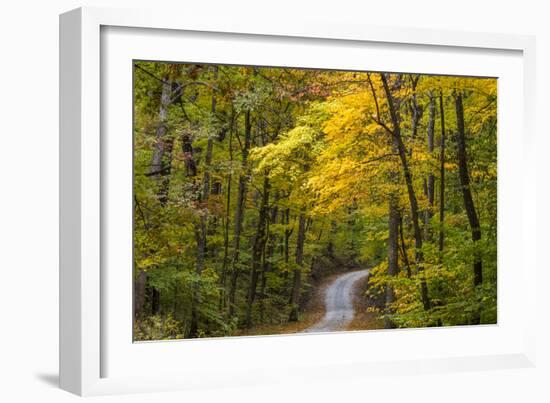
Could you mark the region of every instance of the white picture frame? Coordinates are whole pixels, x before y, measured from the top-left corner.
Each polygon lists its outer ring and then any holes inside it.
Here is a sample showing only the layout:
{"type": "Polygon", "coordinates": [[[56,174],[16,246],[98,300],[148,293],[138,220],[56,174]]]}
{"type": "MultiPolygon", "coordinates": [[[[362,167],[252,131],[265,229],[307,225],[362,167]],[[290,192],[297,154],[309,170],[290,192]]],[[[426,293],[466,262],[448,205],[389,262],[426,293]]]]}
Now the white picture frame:
{"type": "MultiPolygon", "coordinates": [[[[534,245],[525,239],[515,251],[508,250],[507,241],[534,230],[536,225],[533,191],[535,172],[534,145],[535,39],[527,36],[360,26],[319,21],[296,24],[231,18],[223,20],[150,10],[125,10],[81,7],[60,16],[60,383],[62,388],[80,395],[123,393],[281,382],[291,383],[299,379],[330,380],[384,373],[408,373],[527,367],[535,363],[534,321],[528,316],[535,312],[536,267],[534,245]],[[285,52],[287,59],[302,57],[296,66],[339,67],[367,48],[372,52],[389,50],[388,60],[397,60],[400,52],[444,53],[455,59],[454,66],[443,73],[484,75],[500,63],[506,82],[499,90],[499,97],[516,94],[513,105],[504,103],[498,108],[522,107],[509,121],[499,119],[499,131],[513,129],[503,145],[499,136],[499,198],[512,187],[506,184],[521,183],[525,191],[507,195],[507,204],[499,207],[499,324],[495,326],[368,332],[272,337],[256,337],[133,344],[124,317],[131,305],[130,284],[124,284],[126,276],[113,277],[107,269],[111,258],[128,259],[128,254],[112,257],[105,239],[128,239],[128,228],[119,220],[125,207],[111,205],[114,192],[125,192],[131,184],[124,181],[132,165],[116,174],[108,160],[113,152],[128,150],[128,137],[107,135],[115,127],[125,130],[131,115],[112,122],[105,105],[127,112],[131,93],[127,93],[127,75],[105,82],[127,59],[145,55],[148,59],[181,61],[183,56],[162,52],[170,46],[191,32],[189,46],[208,37],[200,46],[205,51],[219,41],[230,43],[237,38],[244,46],[269,45],[270,50],[252,52],[255,58],[230,60],[221,52],[213,56],[195,51],[191,61],[270,63],[285,52]],[[512,279],[501,274],[500,267],[502,253],[520,268],[516,298],[521,300],[519,308],[527,319],[520,321],[507,297],[512,279]],[[348,352],[362,343],[377,345],[366,357],[359,353],[342,360],[335,353],[318,361],[314,351],[349,346],[348,352]],[[419,347],[416,353],[398,349],[391,354],[383,350],[398,337],[419,347]],[[322,46],[342,55],[320,63],[319,53],[302,51],[322,46]],[[500,163],[519,150],[522,156],[513,169],[500,163]],[[146,369],[158,364],[165,371],[137,371],[133,361],[136,356],[146,369]],[[291,359],[280,359],[282,351],[302,352],[291,359]],[[113,289],[120,290],[122,303],[109,297],[113,289]],[[506,212],[519,209],[520,216],[512,220],[506,212]],[[263,366],[255,358],[261,353],[267,354],[263,366]],[[159,44],[154,51],[147,45],[148,39],[159,44]],[[131,37],[142,34],[135,48],[131,37]],[[221,356],[232,363],[231,367],[223,365],[221,356]],[[506,173],[506,182],[501,186],[501,172],[506,173]],[[483,60],[488,63],[475,66],[474,60],[483,60]],[[472,340],[482,340],[475,349],[472,340]],[[204,362],[202,366],[197,365],[201,356],[204,362]]],[[[434,71],[419,64],[420,72],[440,72],[435,62],[434,71]]],[[[232,49],[239,53],[236,41],[232,49]]]]}

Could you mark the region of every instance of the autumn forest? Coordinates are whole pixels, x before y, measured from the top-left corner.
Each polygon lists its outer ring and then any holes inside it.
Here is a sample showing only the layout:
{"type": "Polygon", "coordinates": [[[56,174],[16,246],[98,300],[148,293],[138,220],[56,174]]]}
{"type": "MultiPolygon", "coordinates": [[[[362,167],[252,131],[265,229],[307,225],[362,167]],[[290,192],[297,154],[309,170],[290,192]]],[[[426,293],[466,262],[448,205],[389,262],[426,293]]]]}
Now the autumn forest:
{"type": "Polygon", "coordinates": [[[438,76],[407,73],[364,72],[134,61],[134,341],[331,331],[493,324],[497,322],[497,80],[493,78],[438,76]]]}

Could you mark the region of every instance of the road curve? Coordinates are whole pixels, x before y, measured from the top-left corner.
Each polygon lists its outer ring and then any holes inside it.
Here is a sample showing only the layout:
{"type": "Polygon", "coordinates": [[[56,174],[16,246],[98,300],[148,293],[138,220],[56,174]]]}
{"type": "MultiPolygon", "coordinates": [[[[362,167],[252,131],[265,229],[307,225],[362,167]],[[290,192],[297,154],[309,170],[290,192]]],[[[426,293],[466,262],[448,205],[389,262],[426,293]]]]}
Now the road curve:
{"type": "Polygon", "coordinates": [[[305,332],[326,332],[346,330],[347,326],[352,320],[355,314],[353,303],[353,295],[355,287],[358,281],[364,278],[368,273],[368,269],[350,272],[340,275],[326,288],[324,297],[325,305],[325,315],[321,321],[304,331],[305,332]]]}

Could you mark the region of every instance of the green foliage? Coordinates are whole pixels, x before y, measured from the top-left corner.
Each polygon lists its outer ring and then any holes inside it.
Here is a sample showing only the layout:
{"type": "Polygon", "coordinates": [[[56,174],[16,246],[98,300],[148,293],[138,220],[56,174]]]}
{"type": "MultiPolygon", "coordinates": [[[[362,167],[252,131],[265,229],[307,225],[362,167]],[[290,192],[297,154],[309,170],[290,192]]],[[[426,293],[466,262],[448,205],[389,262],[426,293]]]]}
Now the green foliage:
{"type": "Polygon", "coordinates": [[[172,339],[178,339],[183,337],[181,330],[181,324],[170,316],[163,317],[155,315],[153,316],[149,316],[142,320],[136,320],[134,323],[134,339],[141,341],[167,340],[172,339]]]}

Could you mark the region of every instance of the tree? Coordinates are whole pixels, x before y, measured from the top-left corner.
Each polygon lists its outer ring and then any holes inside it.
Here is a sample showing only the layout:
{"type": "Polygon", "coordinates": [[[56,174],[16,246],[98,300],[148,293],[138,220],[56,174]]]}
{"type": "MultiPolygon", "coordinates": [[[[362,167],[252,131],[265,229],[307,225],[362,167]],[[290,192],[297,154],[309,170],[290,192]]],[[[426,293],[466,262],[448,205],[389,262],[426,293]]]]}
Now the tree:
{"type": "MultiPolygon", "coordinates": [[[[476,287],[481,285],[483,281],[482,265],[482,261],[480,253],[476,245],[481,239],[481,230],[477,212],[476,211],[471,190],[468,167],[466,149],[466,138],[464,120],[464,114],[462,98],[462,94],[457,90],[454,95],[456,112],[457,126],[457,132],[456,136],[457,142],[457,152],[459,171],[459,175],[462,192],[464,200],[464,205],[471,229],[472,240],[474,243],[473,269],[474,277],[474,286],[476,287]]],[[[473,324],[479,324],[480,320],[480,314],[478,311],[473,318],[473,324]]]]}
{"type": "MultiPolygon", "coordinates": [[[[418,204],[408,160],[401,132],[401,119],[399,115],[399,106],[390,89],[387,78],[385,74],[380,74],[380,78],[382,82],[387,102],[392,124],[391,129],[380,120],[379,121],[393,138],[401,161],[403,172],[409,198],[411,215],[413,225],[416,251],[415,253],[416,257],[417,271],[422,272],[423,255],[422,248],[423,242],[421,229],[420,229],[418,204]]],[[[427,284],[425,278],[421,278],[421,292],[423,305],[425,310],[430,309],[430,303],[427,284]]],[[[396,86],[399,87],[400,83],[396,81],[396,86]]]]}

